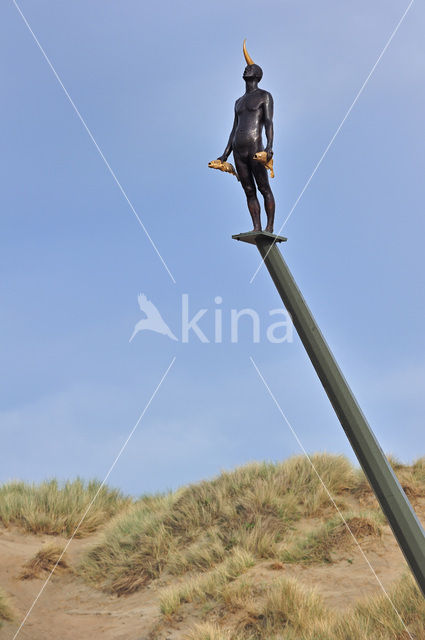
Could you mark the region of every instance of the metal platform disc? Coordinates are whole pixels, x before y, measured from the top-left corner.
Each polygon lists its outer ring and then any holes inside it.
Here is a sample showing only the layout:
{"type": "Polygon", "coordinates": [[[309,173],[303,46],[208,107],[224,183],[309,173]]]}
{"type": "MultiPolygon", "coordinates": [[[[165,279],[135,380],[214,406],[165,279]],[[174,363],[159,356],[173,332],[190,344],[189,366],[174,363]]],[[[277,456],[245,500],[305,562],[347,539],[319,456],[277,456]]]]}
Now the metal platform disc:
{"type": "Polygon", "coordinates": [[[275,243],[288,241],[286,237],[276,235],[272,233],[265,231],[253,231],[232,235],[232,238],[241,241],[256,245],[256,239],[259,238],[274,240],[275,243]]]}

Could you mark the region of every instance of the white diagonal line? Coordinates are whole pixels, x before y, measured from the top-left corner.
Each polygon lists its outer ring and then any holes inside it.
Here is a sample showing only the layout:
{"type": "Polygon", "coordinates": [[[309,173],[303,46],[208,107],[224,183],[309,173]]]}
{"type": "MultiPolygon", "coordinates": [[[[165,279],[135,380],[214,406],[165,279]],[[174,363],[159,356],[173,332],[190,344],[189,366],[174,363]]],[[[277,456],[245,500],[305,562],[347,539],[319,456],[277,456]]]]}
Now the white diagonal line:
{"type": "Polygon", "coordinates": [[[313,462],[288,419],[284,413],[280,405],[251,355],[250,359],[257,373],[277,408],[279,412],[290,429],[298,444],[311,465],[320,482],[339,515],[362,555],[391,605],[398,617],[411,640],[414,640],[402,618],[381,581],[364,552],[331,494],[316,468],[313,462]]]}
{"type": "MultiPolygon", "coordinates": [[[[407,8],[394,29],[375,63],[352,103],[316,165],[312,173],[305,184],[289,213],[278,231],[277,235],[280,235],[284,227],[292,215],[303,195],[324,159],[354,107],[360,97],[378,65],[408,13],[415,0],[411,0],[407,8]]],[[[257,268],[250,281],[251,285],[257,274],[268,255],[268,254],[275,242],[273,241],[257,268]]]]}
{"type": "Polygon", "coordinates": [[[114,172],[96,141],[92,133],[68,92],[50,60],[40,43],[16,1],[12,1],[20,15],[49,66],[69,101],[75,112],[89,136],[110,173],[133,213],[167,272],[175,285],[176,281],[157,247],[123,188],[114,172]]]}
{"type": "Polygon", "coordinates": [[[86,517],[102,488],[105,484],[111,473],[125,449],[137,428],[168,374],[176,359],[174,356],[173,358],[139,417],[121,448],[115,459],[109,469],[105,477],[83,515],[72,535],[65,546],[56,563],[40,590],[26,614],[15,634],[12,640],[15,640],[26,622],[38,600],[49,582],[53,574],[65,553],[86,517]]]}

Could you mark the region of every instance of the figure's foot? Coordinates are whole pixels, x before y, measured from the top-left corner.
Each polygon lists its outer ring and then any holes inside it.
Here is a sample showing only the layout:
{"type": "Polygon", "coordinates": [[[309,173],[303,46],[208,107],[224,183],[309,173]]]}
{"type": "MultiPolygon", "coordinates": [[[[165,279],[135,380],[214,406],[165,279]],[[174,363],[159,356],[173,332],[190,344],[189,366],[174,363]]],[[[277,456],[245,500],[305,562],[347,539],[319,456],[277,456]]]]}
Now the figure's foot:
{"type": "Polygon", "coordinates": [[[253,231],[256,232],[262,231],[261,226],[254,226],[253,231]]]}
{"type": "Polygon", "coordinates": [[[267,226],[265,229],[266,232],[273,233],[273,226],[267,226]]]}

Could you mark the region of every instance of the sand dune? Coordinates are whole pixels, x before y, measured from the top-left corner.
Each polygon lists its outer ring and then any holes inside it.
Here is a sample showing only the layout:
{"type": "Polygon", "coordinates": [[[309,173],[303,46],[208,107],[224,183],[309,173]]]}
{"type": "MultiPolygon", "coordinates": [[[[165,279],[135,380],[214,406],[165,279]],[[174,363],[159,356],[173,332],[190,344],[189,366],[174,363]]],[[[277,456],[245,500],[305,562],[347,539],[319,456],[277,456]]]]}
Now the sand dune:
{"type": "MultiPolygon", "coordinates": [[[[141,583],[134,592],[120,596],[88,581],[80,569],[93,549],[102,549],[115,521],[124,516],[116,516],[109,523],[83,538],[73,540],[65,555],[67,567],[58,568],[43,592],[18,636],[23,640],[155,640],[209,639],[269,637],[260,630],[266,605],[259,605],[283,578],[293,579],[308,592],[313,588],[320,597],[324,611],[335,619],[347,617],[359,601],[378,597],[382,590],[359,549],[340,529],[334,527],[328,555],[325,560],[298,561],[289,555],[290,561],[281,561],[284,556],[265,557],[253,552],[251,562],[224,581],[222,587],[208,587],[205,596],[199,597],[198,591],[172,605],[168,613],[164,608],[164,594],[175,593],[191,581],[199,585],[208,584],[208,577],[215,575],[231,553],[207,567],[176,572],[171,570],[173,564],[164,564],[158,575],[141,583]],[[196,632],[190,631],[196,623],[205,625],[196,632]],[[213,625],[209,632],[206,623],[213,625]]],[[[4,621],[0,631],[0,640],[12,639],[21,622],[46,580],[49,571],[42,571],[38,577],[22,579],[24,566],[41,550],[55,544],[63,547],[68,538],[58,535],[35,534],[24,531],[15,524],[0,527],[0,586],[7,595],[14,612],[14,621],[4,621]]],[[[390,590],[409,569],[388,526],[383,521],[379,534],[366,530],[358,535],[361,547],[385,588],[390,590]]],[[[324,504],[316,514],[294,520],[289,531],[292,543],[308,537],[309,532],[316,532],[335,516],[335,508],[324,504]]],[[[373,495],[364,486],[361,492],[347,489],[340,492],[346,510],[358,511],[365,508],[378,508],[373,495]]],[[[415,640],[425,640],[425,610],[409,628],[415,640]]],[[[416,490],[411,498],[419,518],[425,525],[425,495],[416,490]]],[[[304,634],[289,635],[297,628],[289,622],[287,627],[283,624],[281,638],[305,638],[304,634]]],[[[395,633],[376,637],[399,639],[409,636],[395,633]]],[[[317,636],[329,640],[334,636],[329,635],[317,636]]]]}

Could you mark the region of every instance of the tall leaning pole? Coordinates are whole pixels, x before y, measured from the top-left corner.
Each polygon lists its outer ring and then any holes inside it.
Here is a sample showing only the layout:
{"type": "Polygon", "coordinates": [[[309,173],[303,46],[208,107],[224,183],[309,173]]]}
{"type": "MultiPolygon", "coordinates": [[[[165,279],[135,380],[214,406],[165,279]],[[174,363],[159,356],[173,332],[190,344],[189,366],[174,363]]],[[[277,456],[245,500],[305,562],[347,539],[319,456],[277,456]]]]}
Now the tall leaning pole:
{"type": "Polygon", "coordinates": [[[256,245],[283,302],[290,315],[302,342],[364,472],[377,498],[422,593],[425,598],[425,532],[356,400],[278,248],[278,244],[287,239],[273,234],[275,203],[269,182],[267,170],[273,175],[273,100],[271,94],[257,87],[263,75],[262,68],[255,64],[248,53],[244,42],[243,49],[247,65],[243,74],[246,86],[246,93],[236,101],[233,126],[224,153],[216,160],[209,163],[209,167],[236,175],[244,190],[253,224],[253,231],[232,236],[236,240],[256,245]],[[256,193],[256,187],[263,196],[267,222],[266,230],[261,230],[260,207],[256,193]],[[232,151],[237,171],[226,159],[232,151]],[[264,149],[262,137],[264,128],[267,141],[264,149]]]}
{"type": "Polygon", "coordinates": [[[362,468],[370,483],[403,553],[425,598],[425,532],[353,394],[317,324],[276,243],[285,241],[285,238],[264,232],[249,232],[232,236],[234,239],[256,245],[302,342],[362,468]]]}

